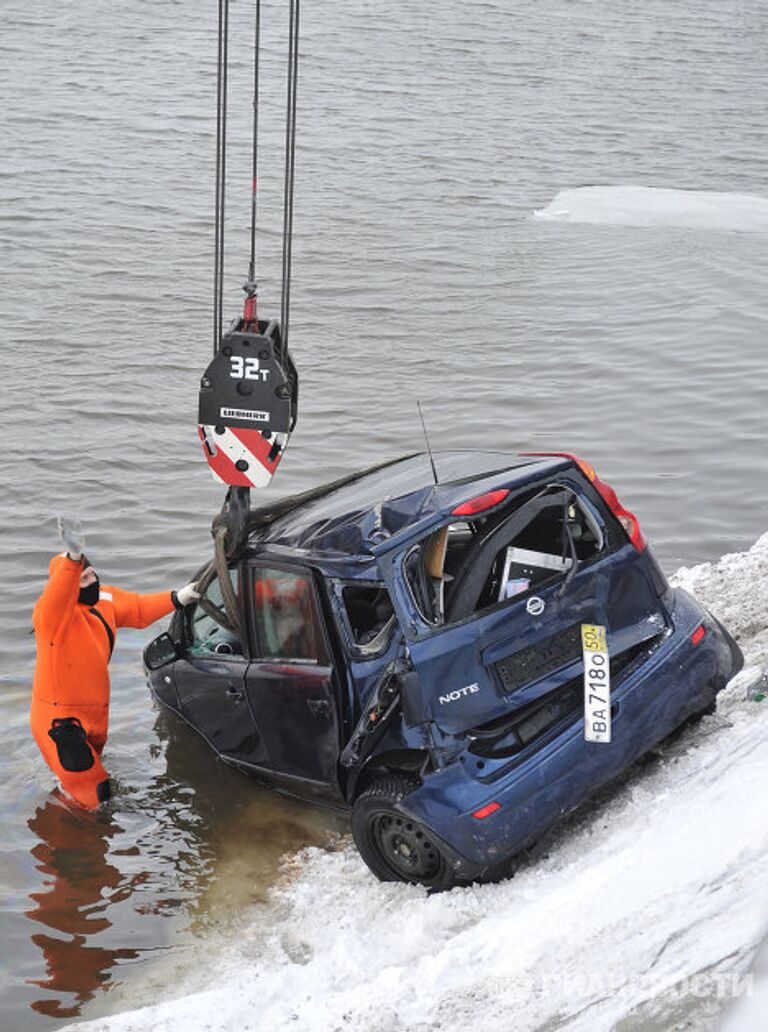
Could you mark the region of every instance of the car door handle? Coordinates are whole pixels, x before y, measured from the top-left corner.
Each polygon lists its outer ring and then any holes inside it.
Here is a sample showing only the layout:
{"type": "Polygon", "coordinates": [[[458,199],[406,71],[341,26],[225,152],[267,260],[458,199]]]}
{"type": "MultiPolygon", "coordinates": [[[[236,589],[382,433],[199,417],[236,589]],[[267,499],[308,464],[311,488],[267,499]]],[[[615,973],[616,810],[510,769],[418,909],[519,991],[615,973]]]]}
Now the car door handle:
{"type": "Polygon", "coordinates": [[[323,719],[330,716],[330,703],[325,699],[319,698],[321,699],[307,699],[307,705],[311,713],[318,719],[323,719]]]}
{"type": "Polygon", "coordinates": [[[243,695],[242,690],[236,686],[231,685],[227,687],[226,692],[227,696],[233,699],[241,699],[243,695]]]}

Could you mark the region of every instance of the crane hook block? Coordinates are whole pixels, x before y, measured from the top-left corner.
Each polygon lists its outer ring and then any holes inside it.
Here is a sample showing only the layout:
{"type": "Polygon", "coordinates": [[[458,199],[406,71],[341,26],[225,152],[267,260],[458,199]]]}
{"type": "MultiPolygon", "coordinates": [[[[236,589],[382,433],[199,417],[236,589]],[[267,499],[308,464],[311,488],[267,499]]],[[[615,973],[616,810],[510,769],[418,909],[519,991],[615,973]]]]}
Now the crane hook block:
{"type": "Polygon", "coordinates": [[[297,418],[298,376],[291,357],[283,346],[277,320],[258,320],[258,328],[239,320],[222,338],[220,347],[202,377],[199,398],[198,431],[206,458],[215,480],[231,486],[260,488],[268,486],[284,452],[297,418]]]}

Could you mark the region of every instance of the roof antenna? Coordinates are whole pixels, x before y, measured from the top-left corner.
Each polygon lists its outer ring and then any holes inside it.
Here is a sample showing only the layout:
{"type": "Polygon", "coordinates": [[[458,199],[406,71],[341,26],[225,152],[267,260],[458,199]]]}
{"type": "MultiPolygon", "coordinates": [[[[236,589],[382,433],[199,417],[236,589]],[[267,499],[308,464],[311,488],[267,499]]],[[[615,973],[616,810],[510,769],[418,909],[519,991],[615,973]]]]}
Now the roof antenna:
{"type": "Polygon", "coordinates": [[[416,402],[420,418],[424,436],[428,452],[434,479],[435,485],[439,484],[438,476],[430,443],[420,402],[417,398],[416,402]]]}

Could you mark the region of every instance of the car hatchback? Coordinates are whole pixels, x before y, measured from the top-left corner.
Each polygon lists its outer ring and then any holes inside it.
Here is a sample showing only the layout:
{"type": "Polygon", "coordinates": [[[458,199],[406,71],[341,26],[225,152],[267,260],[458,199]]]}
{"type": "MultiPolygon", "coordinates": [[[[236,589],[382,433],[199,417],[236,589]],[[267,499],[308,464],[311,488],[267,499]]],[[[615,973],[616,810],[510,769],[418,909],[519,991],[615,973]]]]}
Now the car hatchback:
{"type": "Polygon", "coordinates": [[[154,695],[190,723],[224,759],[281,792],[350,811],[353,835],[363,859],[380,879],[421,883],[437,890],[492,875],[540,837],[542,832],[694,714],[705,712],[743,662],[738,647],[719,622],[682,590],[670,588],[633,515],[588,464],[568,454],[512,456],[496,453],[455,452],[407,457],[251,512],[248,546],[221,583],[214,579],[198,606],[174,615],[168,632],[146,646],[145,661],[154,695]]]}

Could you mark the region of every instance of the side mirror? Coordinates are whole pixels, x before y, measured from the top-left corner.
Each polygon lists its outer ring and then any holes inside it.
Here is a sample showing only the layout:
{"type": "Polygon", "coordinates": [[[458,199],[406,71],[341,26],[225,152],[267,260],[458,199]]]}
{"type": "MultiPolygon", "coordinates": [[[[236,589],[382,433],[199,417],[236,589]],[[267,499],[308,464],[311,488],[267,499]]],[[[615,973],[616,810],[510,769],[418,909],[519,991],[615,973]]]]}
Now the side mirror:
{"type": "Polygon", "coordinates": [[[168,633],[162,633],[145,647],[144,654],[144,664],[150,670],[156,670],[165,666],[179,658],[180,654],[179,648],[168,633]]]}

